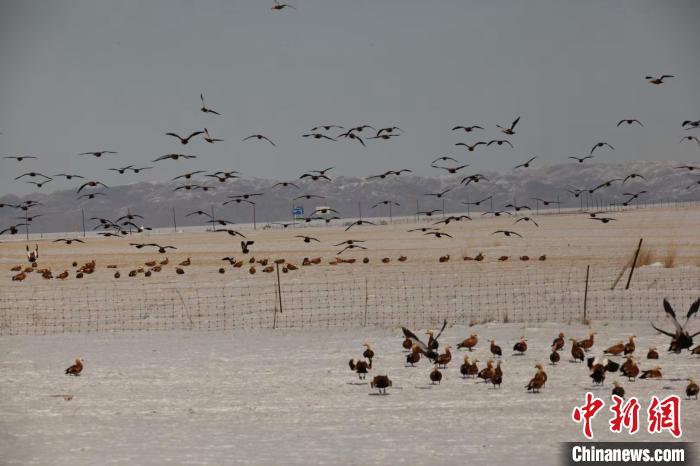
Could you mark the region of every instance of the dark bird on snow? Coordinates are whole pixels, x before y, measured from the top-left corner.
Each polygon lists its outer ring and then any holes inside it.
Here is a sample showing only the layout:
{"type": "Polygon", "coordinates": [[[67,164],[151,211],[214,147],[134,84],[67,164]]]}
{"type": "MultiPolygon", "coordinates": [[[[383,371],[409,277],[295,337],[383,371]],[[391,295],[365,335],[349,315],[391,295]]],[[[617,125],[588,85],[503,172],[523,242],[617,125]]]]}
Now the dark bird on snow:
{"type": "Polygon", "coordinates": [[[388,375],[376,375],[370,383],[371,388],[377,388],[380,394],[386,395],[386,388],[391,387],[393,382],[389,379],[388,375]]]}

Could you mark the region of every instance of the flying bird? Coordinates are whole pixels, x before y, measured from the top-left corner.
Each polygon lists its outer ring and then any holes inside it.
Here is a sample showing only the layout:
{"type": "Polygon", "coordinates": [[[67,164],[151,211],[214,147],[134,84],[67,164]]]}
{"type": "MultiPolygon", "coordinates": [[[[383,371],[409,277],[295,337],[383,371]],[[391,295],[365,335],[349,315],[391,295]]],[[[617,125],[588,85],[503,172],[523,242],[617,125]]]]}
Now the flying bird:
{"type": "Polygon", "coordinates": [[[517,125],[521,117],[517,117],[512,123],[510,127],[508,128],[503,127],[499,125],[495,125],[501,130],[501,132],[508,135],[512,135],[516,134],[514,131],[515,126],[517,125]]]}
{"type": "Polygon", "coordinates": [[[64,177],[68,180],[70,180],[74,178],[77,178],[84,179],[84,177],[76,174],[66,174],[63,173],[54,175],[52,176],[56,177],[64,177]]]}
{"type": "Polygon", "coordinates": [[[33,178],[39,176],[40,176],[48,180],[51,180],[52,178],[43,174],[36,172],[28,172],[21,175],[13,179],[18,180],[26,176],[32,177],[33,178]]]}
{"type": "Polygon", "coordinates": [[[615,218],[605,217],[589,217],[589,219],[594,220],[600,221],[602,223],[606,224],[612,221],[616,221],[616,219],[615,218]]]}
{"type": "Polygon", "coordinates": [[[428,196],[433,196],[437,198],[442,198],[444,195],[452,190],[452,188],[449,188],[437,193],[426,193],[423,195],[428,196]]]}
{"type": "Polygon", "coordinates": [[[203,93],[200,93],[200,99],[202,103],[201,112],[205,113],[209,113],[217,115],[222,115],[216,111],[212,109],[207,107],[204,100],[203,93]]]}
{"type": "MultiPolygon", "coordinates": [[[[206,171],[200,170],[192,172],[191,172],[180,175],[172,179],[172,181],[174,181],[180,178],[184,178],[189,180],[193,176],[200,173],[204,173],[206,171]]],[[[166,156],[165,157],[160,159],[168,158],[172,158],[175,160],[181,156],[177,154],[170,154],[173,155],[178,155],[178,157],[176,158],[166,156]]]]}
{"type": "Polygon", "coordinates": [[[40,182],[32,181],[27,181],[26,183],[35,185],[39,188],[41,188],[46,184],[54,180],[50,179],[47,179],[45,180],[40,182]]]}
{"type": "Polygon", "coordinates": [[[300,235],[295,235],[296,238],[302,238],[305,243],[311,243],[312,241],[321,242],[317,238],[308,236],[300,235]]]}
{"type": "Polygon", "coordinates": [[[606,142],[597,142],[592,148],[590,152],[590,155],[593,155],[593,153],[596,149],[600,148],[607,147],[611,150],[615,150],[613,149],[615,148],[606,142]]]}
{"type": "MultiPolygon", "coordinates": [[[[169,159],[175,160],[184,159],[192,159],[198,157],[193,155],[178,154],[174,153],[172,154],[168,154],[161,156],[158,158],[152,161],[152,162],[156,162],[169,159]]],[[[185,176],[185,178],[189,178],[190,177],[185,176]]],[[[180,177],[176,177],[175,179],[179,178],[180,177]]]]}
{"type": "Polygon", "coordinates": [[[274,10],[279,11],[284,9],[285,8],[290,8],[296,10],[296,7],[292,6],[293,5],[283,3],[279,3],[277,0],[273,0],[274,2],[273,7],[272,5],[271,10],[274,10]]]}
{"type": "Polygon", "coordinates": [[[492,140],[487,143],[487,146],[491,146],[490,145],[495,143],[496,144],[499,146],[506,144],[510,146],[512,148],[514,147],[510,141],[506,140],[492,140]]]}
{"type": "Polygon", "coordinates": [[[516,232],[507,230],[498,230],[494,232],[493,231],[492,235],[500,233],[504,234],[506,237],[510,237],[513,235],[517,236],[521,238],[522,238],[522,236],[516,232]]]}
{"type": "Polygon", "coordinates": [[[4,159],[12,159],[16,160],[20,162],[26,159],[37,159],[37,157],[33,156],[5,156],[4,159]]]}
{"type": "Polygon", "coordinates": [[[97,158],[99,158],[106,154],[117,154],[117,152],[104,150],[100,151],[87,152],[79,154],[80,155],[91,155],[97,158]]]}
{"type": "Polygon", "coordinates": [[[620,120],[617,124],[616,127],[619,127],[621,124],[626,123],[627,125],[631,125],[634,123],[636,123],[643,127],[644,126],[639,120],[635,119],[622,119],[624,120],[620,120]]]}
{"type": "Polygon", "coordinates": [[[476,129],[480,129],[483,130],[484,128],[480,126],[476,125],[470,126],[463,126],[459,125],[452,128],[452,131],[458,130],[462,130],[466,132],[471,132],[476,129]]]}
{"type": "Polygon", "coordinates": [[[480,204],[493,198],[493,196],[489,196],[485,198],[475,202],[461,202],[466,205],[471,205],[480,206],[480,204]]]}
{"type": "Polygon", "coordinates": [[[85,243],[84,241],[76,238],[60,238],[53,241],[54,243],[59,242],[63,242],[67,245],[69,245],[75,242],[80,243],[85,243]]]}
{"type": "Polygon", "coordinates": [[[351,223],[345,230],[346,231],[347,231],[354,226],[361,226],[365,224],[373,225],[377,225],[375,223],[368,221],[360,219],[351,223]]]}
{"type": "Polygon", "coordinates": [[[337,136],[339,137],[348,138],[360,142],[364,147],[365,145],[364,140],[352,132],[356,129],[352,129],[347,132],[339,135],[337,136]]]}
{"type": "Polygon", "coordinates": [[[461,180],[460,184],[465,184],[465,186],[469,185],[469,183],[473,182],[477,183],[481,180],[485,180],[488,181],[490,180],[483,175],[481,174],[475,174],[466,177],[461,180]]]}
{"type": "Polygon", "coordinates": [[[204,134],[203,139],[208,143],[213,144],[217,142],[222,142],[225,140],[211,137],[210,133],[209,133],[207,128],[204,128],[204,134]]]}
{"type": "Polygon", "coordinates": [[[654,78],[653,76],[646,76],[645,79],[647,79],[649,83],[657,85],[664,83],[664,79],[667,78],[671,78],[676,77],[673,75],[663,75],[658,78],[654,78]]]}
{"type": "Polygon", "coordinates": [[[644,181],[648,181],[643,175],[635,173],[631,173],[630,175],[626,176],[623,180],[623,184],[629,179],[633,179],[640,178],[644,180],[644,181]]]}
{"type": "Polygon", "coordinates": [[[547,206],[551,204],[560,204],[560,202],[558,201],[550,201],[539,198],[529,198],[543,203],[544,206],[547,206]]]}
{"type": "Polygon", "coordinates": [[[267,137],[261,134],[253,134],[242,139],[242,141],[244,141],[249,140],[254,138],[260,141],[260,140],[264,140],[270,143],[271,145],[276,146],[276,144],[267,137]]]}
{"type": "Polygon", "coordinates": [[[588,156],[580,157],[570,156],[567,158],[573,159],[579,162],[579,163],[583,163],[585,160],[594,158],[594,156],[590,155],[588,156]]]}
{"type": "Polygon", "coordinates": [[[250,252],[249,247],[253,245],[254,243],[254,241],[248,240],[244,241],[241,241],[240,246],[241,244],[241,249],[243,254],[247,254],[250,252]]]}
{"type": "Polygon", "coordinates": [[[99,185],[104,186],[102,187],[109,188],[105,184],[99,181],[89,181],[81,185],[77,191],[77,193],[80,193],[84,188],[89,187],[96,187],[99,185]]]}
{"type": "Polygon", "coordinates": [[[328,181],[332,181],[329,177],[324,174],[310,173],[305,173],[299,177],[299,179],[310,178],[314,181],[319,181],[317,180],[323,179],[328,181]]]}
{"type": "Polygon", "coordinates": [[[521,221],[531,222],[532,223],[536,226],[539,227],[539,224],[533,219],[530,217],[526,216],[518,219],[514,222],[516,224],[521,221]]]}
{"type": "Polygon", "coordinates": [[[382,201],[381,201],[373,205],[371,208],[375,208],[379,206],[380,205],[389,205],[400,206],[400,204],[394,201],[386,200],[382,201]]]}
{"type": "Polygon", "coordinates": [[[449,167],[437,166],[431,163],[431,167],[445,170],[450,174],[455,174],[460,170],[465,168],[469,166],[469,164],[466,164],[454,167],[449,167]]]}
{"type": "Polygon", "coordinates": [[[332,129],[345,129],[344,127],[337,125],[332,124],[330,125],[321,125],[311,128],[310,132],[315,132],[321,129],[328,131],[332,129]]]}
{"type": "Polygon", "coordinates": [[[305,199],[310,200],[308,199],[316,198],[321,199],[325,199],[325,197],[323,196],[311,194],[303,194],[305,195],[301,195],[294,198],[294,200],[305,199]]]}
{"type": "Polygon", "coordinates": [[[700,128],[700,120],[693,121],[689,120],[687,120],[682,123],[682,127],[686,129],[687,130],[696,128],[700,128]],[[685,127],[686,125],[690,127],[686,128],[685,127]]]}
{"type": "Polygon", "coordinates": [[[447,233],[436,231],[430,231],[432,232],[427,232],[423,234],[426,235],[431,235],[439,239],[439,238],[446,237],[453,239],[453,236],[452,236],[447,233]]]}
{"type": "Polygon", "coordinates": [[[336,142],[338,140],[326,135],[319,133],[310,133],[308,134],[304,134],[301,136],[306,138],[310,137],[316,139],[325,139],[336,142]]]}
{"type": "Polygon", "coordinates": [[[301,188],[297,185],[291,182],[285,182],[280,182],[276,183],[271,187],[274,188],[278,186],[286,187],[291,186],[297,189],[299,189],[301,188]]]}
{"type": "Polygon", "coordinates": [[[449,156],[441,156],[432,161],[431,164],[432,165],[439,161],[453,161],[451,162],[459,163],[459,161],[449,156]]]}
{"type": "Polygon", "coordinates": [[[177,138],[180,142],[181,144],[186,145],[187,145],[192,137],[202,134],[204,134],[204,131],[199,130],[201,131],[196,131],[192,133],[188,136],[184,138],[177,134],[172,132],[166,133],[164,134],[177,138]]]}
{"type": "Polygon", "coordinates": [[[516,169],[521,167],[525,168],[528,168],[533,160],[537,158],[536,155],[525,162],[517,165],[513,168],[516,169]]]}
{"type": "Polygon", "coordinates": [[[473,151],[480,145],[488,145],[487,143],[483,141],[478,141],[480,142],[477,142],[472,145],[462,142],[456,143],[455,146],[462,146],[466,147],[469,152],[473,151]]]}
{"type": "Polygon", "coordinates": [[[133,165],[130,165],[125,167],[119,168],[108,168],[109,171],[115,171],[119,173],[120,174],[125,174],[125,172],[133,167],[133,165]]]}
{"type": "Polygon", "coordinates": [[[700,144],[700,139],[699,139],[695,136],[685,136],[680,140],[681,144],[683,141],[695,141],[699,146],[700,144]]]}

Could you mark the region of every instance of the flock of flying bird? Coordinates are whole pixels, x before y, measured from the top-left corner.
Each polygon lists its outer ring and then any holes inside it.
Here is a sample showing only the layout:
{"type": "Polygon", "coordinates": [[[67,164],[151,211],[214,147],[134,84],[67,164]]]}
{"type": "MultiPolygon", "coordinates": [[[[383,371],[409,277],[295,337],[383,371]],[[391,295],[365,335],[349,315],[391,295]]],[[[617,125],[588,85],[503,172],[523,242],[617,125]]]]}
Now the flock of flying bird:
{"type": "MultiPolygon", "coordinates": [[[[587,357],[587,353],[591,352],[595,343],[595,332],[591,332],[586,339],[571,338],[571,363],[586,363],[593,384],[602,386],[606,378],[606,373],[619,374],[631,382],[637,379],[663,379],[662,367],[655,365],[643,370],[638,366],[638,359],[635,355],[637,348],[634,334],[630,336],[627,344],[621,341],[603,350],[601,355],[587,357]],[[621,363],[610,359],[622,355],[626,359],[621,363]]],[[[404,338],[402,346],[407,353],[405,367],[414,367],[422,359],[427,359],[432,368],[428,375],[431,384],[440,384],[443,377],[441,370],[445,370],[452,360],[452,346],[446,345],[442,353],[439,352],[439,339],[447,325],[446,319],[436,336],[432,330],[427,330],[428,342],[424,343],[409,329],[402,327],[404,338]]],[[[480,379],[485,383],[490,383],[495,388],[500,387],[504,379],[504,374],[502,365],[503,351],[493,338],[489,343],[489,355],[485,367],[479,368],[479,359],[465,354],[459,369],[462,378],[480,379]]],[[[700,297],[690,307],[683,325],[679,323],[675,311],[667,300],[662,301],[665,311],[675,325],[675,332],[667,332],[651,325],[658,331],[671,337],[671,342],[668,349],[669,353],[679,354],[684,350],[689,350],[692,355],[700,355],[700,344],[691,349],[694,337],[699,335],[700,331],[691,335],[685,328],[689,321],[698,311],[700,304],[700,297]]],[[[350,359],[349,364],[350,369],[357,374],[360,380],[364,380],[373,367],[373,359],[377,356],[371,344],[365,343],[365,349],[361,357],[350,359]]],[[[536,393],[545,388],[548,377],[543,364],[537,362],[535,374],[524,387],[528,391],[536,393]]],[[[564,349],[566,342],[563,331],[553,340],[549,357],[551,366],[555,366],[562,360],[559,351],[564,349]]],[[[386,388],[393,386],[392,380],[386,374],[374,376],[369,386],[378,389],[380,394],[386,394],[386,388]]],[[[479,335],[474,333],[456,345],[457,349],[463,349],[471,353],[478,346],[479,335]]],[[[529,350],[527,340],[523,335],[513,346],[513,356],[522,356],[529,350]]],[[[699,386],[691,376],[685,390],[688,399],[693,398],[698,399],[699,386]]],[[[625,398],[625,389],[616,379],[613,383],[612,394],[625,398]]],[[[656,362],[660,357],[656,347],[649,347],[646,356],[646,360],[656,362]]]]}
{"type": "MultiPolygon", "coordinates": [[[[367,140],[388,140],[399,137],[405,132],[396,125],[378,128],[368,124],[356,125],[348,128],[334,124],[316,125],[301,137],[334,142],[344,138],[364,146],[367,140]]],[[[56,177],[80,180],[76,192],[78,199],[88,200],[107,194],[103,191],[109,187],[101,180],[87,180],[79,174],[61,173],[50,176],[36,171],[28,171],[17,176],[14,180],[22,180],[41,188],[56,177]]],[[[463,175],[459,173],[471,165],[450,156],[439,156],[429,166],[444,171],[449,175],[457,175],[460,180],[457,185],[434,193],[424,193],[426,198],[443,199],[458,186],[491,181],[481,173],[463,175]]],[[[216,187],[195,179],[199,175],[223,184],[240,177],[240,172],[233,170],[207,173],[203,170],[195,170],[174,177],[172,181],[183,180],[184,184],[175,187],[173,191],[212,190],[216,187]]],[[[324,199],[324,196],[308,192],[300,193],[303,180],[309,184],[331,182],[331,167],[320,170],[310,170],[302,173],[297,180],[279,181],[271,189],[297,190],[293,200],[324,199]]],[[[40,202],[29,200],[18,204],[1,203],[0,208],[11,207],[24,211],[24,215],[16,217],[20,222],[0,230],[0,234],[17,234],[23,226],[28,230],[30,222],[43,214],[29,215],[29,210],[41,206],[40,202]]],[[[631,173],[622,178],[613,178],[590,188],[572,187],[566,191],[576,199],[585,193],[591,194],[619,183],[649,181],[640,173],[631,173]]],[[[110,230],[101,233],[106,236],[126,235],[125,226],[140,232],[151,228],[133,223],[134,217],[122,223],[101,220],[96,228],[110,230]]],[[[164,133],[183,146],[190,144],[199,135],[205,143],[214,144],[224,140],[212,136],[207,127],[184,135],[173,132],[164,133]]],[[[472,152],[479,147],[500,146],[515,147],[510,139],[491,139],[471,143],[459,142],[454,145],[472,152]]],[[[533,211],[531,206],[512,202],[503,206],[502,210],[490,209],[480,215],[512,216],[514,212],[533,211]]],[[[304,218],[304,222],[319,221],[327,223],[341,219],[339,211],[326,207],[304,218]]],[[[579,164],[593,158],[602,150],[616,150],[609,142],[601,141],[594,143],[587,155],[568,157],[579,164]]],[[[223,205],[244,203],[254,207],[257,199],[265,193],[244,193],[228,196],[223,205]]],[[[153,169],[154,165],[131,164],[107,169],[121,175],[131,172],[136,174],[153,169]]],[[[172,152],[153,159],[151,163],[195,159],[196,155],[172,152]]],[[[368,176],[366,181],[381,180],[413,172],[406,167],[368,176]]],[[[513,137],[522,118],[517,117],[508,125],[495,125],[502,136],[513,137]]],[[[207,212],[200,210],[186,214],[204,216],[212,226],[225,226],[234,223],[224,219],[218,219],[207,212]]],[[[646,188],[624,192],[628,199],[620,204],[625,207],[649,192],[646,188]]],[[[470,134],[485,131],[485,125],[456,125],[451,130],[470,134]]],[[[96,150],[77,154],[97,158],[115,158],[118,152],[110,150],[96,150]]],[[[263,133],[245,136],[241,141],[257,141],[276,146],[275,142],[263,133]]],[[[590,219],[606,224],[618,220],[599,212],[587,212],[590,219]]],[[[435,222],[435,225],[471,220],[470,215],[453,215],[435,222]]],[[[424,234],[438,239],[453,237],[436,227],[422,230],[424,234]]],[[[201,112],[208,115],[221,116],[220,112],[205,104],[204,94],[200,94],[201,112]]],[[[446,214],[443,208],[416,211],[416,215],[430,218],[438,213],[446,214]]],[[[533,156],[514,166],[513,170],[528,169],[538,157],[533,156]]],[[[492,233],[509,237],[523,237],[519,232],[502,228],[492,233]]],[[[684,130],[700,129],[700,121],[685,120],[681,126],[684,130]]],[[[558,205],[561,201],[531,197],[533,201],[544,206],[558,205]]],[[[627,125],[644,126],[640,119],[621,119],[616,126],[627,125]]],[[[646,80],[655,85],[660,85],[673,75],[663,75],[658,78],[647,76],[646,80]]],[[[355,226],[376,224],[360,218],[347,224],[346,231],[355,226]]],[[[515,218],[514,225],[524,221],[538,227],[539,223],[529,216],[515,218]]],[[[376,203],[371,207],[388,206],[401,206],[398,202],[388,199],[376,203]]],[[[461,204],[479,206],[488,201],[493,202],[493,195],[479,200],[461,204]]],[[[675,168],[685,171],[700,171],[700,166],[686,164],[675,168]]],[[[29,155],[5,156],[19,162],[38,157],[29,155]]],[[[696,142],[700,147],[700,139],[692,134],[682,138],[681,142],[696,142]]],[[[273,9],[282,9],[291,5],[276,3],[273,9]]],[[[242,234],[232,229],[221,229],[235,236],[242,234]]],[[[689,189],[700,185],[699,179],[685,188],[689,189]]],[[[286,228],[292,224],[276,222],[286,228]]]]}

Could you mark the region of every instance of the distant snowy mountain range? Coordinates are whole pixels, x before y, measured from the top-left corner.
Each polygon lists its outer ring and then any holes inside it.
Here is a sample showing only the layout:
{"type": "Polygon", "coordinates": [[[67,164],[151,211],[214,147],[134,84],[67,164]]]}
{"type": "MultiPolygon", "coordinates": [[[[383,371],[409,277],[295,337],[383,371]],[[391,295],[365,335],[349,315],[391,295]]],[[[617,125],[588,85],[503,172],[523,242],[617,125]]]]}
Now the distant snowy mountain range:
{"type": "MultiPolygon", "coordinates": [[[[174,208],[178,226],[203,225],[207,218],[196,215],[186,217],[188,213],[199,210],[211,212],[213,207],[215,216],[239,223],[252,222],[252,205],[245,203],[222,204],[230,196],[247,193],[265,193],[253,198],[257,223],[290,221],[292,206],[302,206],[308,216],[317,206],[328,206],[338,211],[341,218],[358,218],[361,209],[363,217],[388,216],[387,205],[371,207],[384,200],[396,201],[401,205],[392,207],[393,216],[412,215],[418,210],[441,209],[443,199],[424,195],[452,188],[444,197],[447,212],[465,212],[466,206],[462,202],[475,201],[494,195],[493,209],[501,209],[508,203],[535,205],[534,197],[552,201],[560,200],[562,207],[577,207],[581,202],[620,203],[629,198],[622,193],[648,191],[638,197],[640,202],[700,201],[700,169],[692,171],[674,168],[686,163],[666,161],[640,161],[619,164],[587,163],[573,163],[523,169],[507,173],[483,172],[489,181],[460,185],[460,180],[471,172],[440,177],[422,177],[405,174],[369,181],[359,178],[330,175],[333,181],[294,181],[300,188],[273,186],[278,180],[258,179],[232,179],[224,183],[207,181],[210,190],[173,190],[183,184],[172,182],[139,183],[92,191],[105,192],[106,196],[78,200],[75,191],[64,190],[47,194],[37,193],[22,197],[8,195],[0,198],[1,204],[17,204],[30,199],[43,204],[31,209],[29,215],[41,214],[32,223],[33,232],[75,231],[80,229],[83,209],[86,217],[103,217],[114,219],[130,211],[145,216],[138,223],[153,227],[171,226],[174,208]],[[576,198],[566,190],[589,189],[615,178],[624,178],[633,172],[648,179],[630,179],[623,185],[619,180],[595,192],[576,198]],[[325,198],[292,200],[303,194],[314,194],[325,198]]],[[[24,212],[4,205],[0,210],[0,230],[23,221],[24,212]]],[[[475,209],[490,208],[490,201],[475,209]]],[[[88,222],[89,229],[96,223],[88,222]]]]}

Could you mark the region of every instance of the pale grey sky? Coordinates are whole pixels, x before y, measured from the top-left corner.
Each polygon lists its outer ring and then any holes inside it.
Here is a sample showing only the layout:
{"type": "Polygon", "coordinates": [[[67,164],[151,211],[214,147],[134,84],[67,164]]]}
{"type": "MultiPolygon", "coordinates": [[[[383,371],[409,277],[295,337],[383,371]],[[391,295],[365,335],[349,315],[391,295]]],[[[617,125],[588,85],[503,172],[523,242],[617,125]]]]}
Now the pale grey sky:
{"type": "MultiPolygon", "coordinates": [[[[539,156],[537,163],[567,162],[566,156],[586,154],[596,141],[609,141],[618,150],[598,155],[597,161],[652,160],[700,160],[700,148],[694,144],[679,144],[680,136],[700,133],[681,130],[684,119],[700,119],[700,26],[700,1],[615,1],[539,0],[443,1],[393,0],[387,1],[289,0],[298,10],[271,11],[272,1],[0,0],[0,155],[38,155],[39,161],[0,160],[0,194],[32,192],[34,187],[12,178],[31,169],[47,174],[73,172],[111,184],[167,179],[195,168],[237,170],[250,177],[296,178],[305,170],[335,166],[334,174],[365,176],[396,168],[410,168],[421,175],[441,175],[428,164],[438,155],[451,155],[471,163],[474,171],[507,168],[531,156],[539,156]],[[371,141],[366,149],[353,142],[322,142],[301,138],[301,134],[320,124],[400,126],[406,134],[389,142],[371,141]],[[490,149],[467,153],[453,144],[499,137],[494,124],[508,125],[517,115],[523,116],[512,139],[515,150],[490,149]],[[156,163],[157,170],[121,176],[104,171],[109,167],[152,165],[150,161],[171,151],[198,155],[198,160],[156,163]],[[205,127],[226,142],[210,146],[199,139],[183,147],[164,132],[187,133],[205,127]],[[80,158],[77,153],[100,149],[119,151],[113,159],[80,158]],[[482,124],[488,128],[482,134],[450,132],[455,124],[482,124]],[[665,85],[654,86],[643,80],[645,75],[675,74],[665,85]],[[200,113],[199,92],[223,117],[200,113]],[[276,142],[278,147],[241,138],[263,132],[276,142]],[[646,127],[614,127],[621,118],[640,118],[646,127]]],[[[68,188],[76,183],[58,180],[43,187],[44,191],[68,188]]]]}

